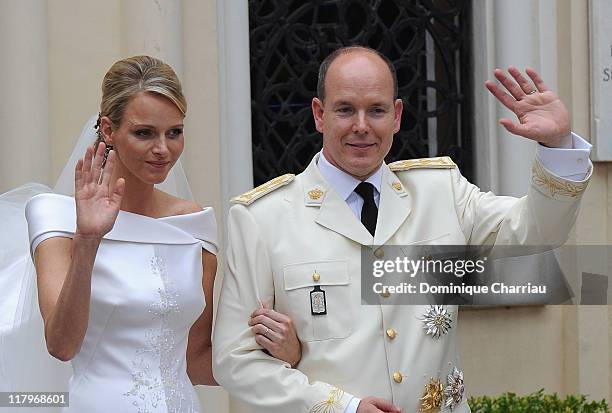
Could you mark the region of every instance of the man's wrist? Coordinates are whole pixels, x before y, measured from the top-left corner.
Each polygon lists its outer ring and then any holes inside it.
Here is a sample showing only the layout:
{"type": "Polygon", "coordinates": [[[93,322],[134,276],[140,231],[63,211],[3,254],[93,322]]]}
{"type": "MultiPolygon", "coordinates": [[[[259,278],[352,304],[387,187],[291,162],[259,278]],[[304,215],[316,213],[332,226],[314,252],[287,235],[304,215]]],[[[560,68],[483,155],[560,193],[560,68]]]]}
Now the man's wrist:
{"type": "Polygon", "coordinates": [[[568,134],[560,138],[555,144],[539,142],[542,146],[549,148],[562,149],[573,149],[573,140],[571,132],[568,133],[568,134]]]}

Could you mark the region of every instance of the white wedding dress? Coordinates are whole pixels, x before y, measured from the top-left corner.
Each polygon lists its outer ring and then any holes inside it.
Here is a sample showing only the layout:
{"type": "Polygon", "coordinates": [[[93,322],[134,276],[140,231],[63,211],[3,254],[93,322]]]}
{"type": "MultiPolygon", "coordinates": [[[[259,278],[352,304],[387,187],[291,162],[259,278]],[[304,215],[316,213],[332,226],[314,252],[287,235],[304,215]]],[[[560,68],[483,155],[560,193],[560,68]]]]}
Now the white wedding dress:
{"type": "MultiPolygon", "coordinates": [[[[212,207],[200,212],[157,219],[121,211],[113,228],[104,238],[97,253],[92,275],[91,300],[88,327],[80,350],[72,360],[73,374],[69,383],[69,407],[61,411],[69,412],[106,413],[179,413],[200,412],[198,399],[186,372],[186,353],[188,334],[191,326],[204,310],[205,302],[202,287],[202,248],[217,253],[216,224],[212,207]]],[[[31,252],[43,241],[52,237],[72,237],[76,223],[74,198],[56,194],[42,194],[34,197],[27,203],[26,212],[31,252]]]]}

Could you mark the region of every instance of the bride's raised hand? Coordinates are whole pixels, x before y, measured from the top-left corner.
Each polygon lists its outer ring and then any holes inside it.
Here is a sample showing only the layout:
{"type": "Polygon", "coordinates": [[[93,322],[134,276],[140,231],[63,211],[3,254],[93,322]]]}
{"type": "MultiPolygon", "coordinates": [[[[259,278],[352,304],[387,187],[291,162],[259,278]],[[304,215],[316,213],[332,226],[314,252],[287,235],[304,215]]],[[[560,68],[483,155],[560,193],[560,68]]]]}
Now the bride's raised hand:
{"type": "Polygon", "coordinates": [[[101,238],[112,229],[118,214],[125,189],[125,179],[119,178],[111,190],[109,184],[115,164],[116,154],[111,149],[104,168],[102,168],[106,144],[100,143],[97,148],[95,158],[93,147],[88,147],[84,158],[78,161],[75,170],[75,195],[77,219],[77,234],[83,237],[92,238],[101,238]]]}

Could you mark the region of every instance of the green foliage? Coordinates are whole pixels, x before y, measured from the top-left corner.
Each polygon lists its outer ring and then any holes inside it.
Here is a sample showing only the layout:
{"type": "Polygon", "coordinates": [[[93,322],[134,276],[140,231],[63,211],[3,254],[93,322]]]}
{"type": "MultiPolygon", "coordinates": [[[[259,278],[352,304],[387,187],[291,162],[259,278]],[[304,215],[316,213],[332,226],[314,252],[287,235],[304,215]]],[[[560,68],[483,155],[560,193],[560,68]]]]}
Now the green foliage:
{"type": "Polygon", "coordinates": [[[611,413],[606,400],[587,402],[586,396],[582,395],[578,396],[570,395],[563,400],[558,397],[556,393],[552,395],[548,394],[544,394],[544,389],[539,390],[539,391],[526,396],[518,396],[513,393],[505,393],[497,397],[489,397],[485,396],[477,397],[470,397],[468,402],[473,413],[611,413]]]}

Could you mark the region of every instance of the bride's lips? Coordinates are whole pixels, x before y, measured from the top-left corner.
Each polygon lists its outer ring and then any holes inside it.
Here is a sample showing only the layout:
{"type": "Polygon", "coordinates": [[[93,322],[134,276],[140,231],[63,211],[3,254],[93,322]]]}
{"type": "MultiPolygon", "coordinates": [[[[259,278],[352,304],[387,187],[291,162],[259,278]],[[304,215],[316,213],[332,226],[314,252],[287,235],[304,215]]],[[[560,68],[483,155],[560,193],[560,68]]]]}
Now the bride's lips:
{"type": "Polygon", "coordinates": [[[146,161],[146,163],[156,168],[161,169],[165,168],[170,162],[168,161],[146,161]]]}

